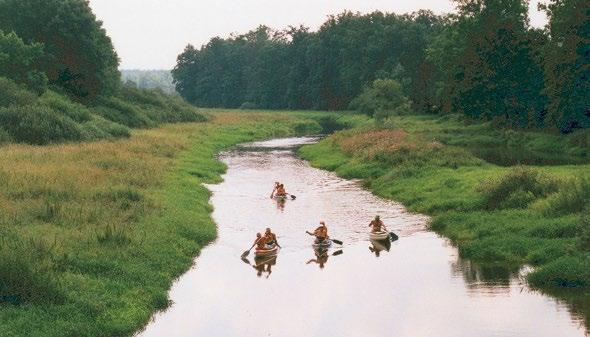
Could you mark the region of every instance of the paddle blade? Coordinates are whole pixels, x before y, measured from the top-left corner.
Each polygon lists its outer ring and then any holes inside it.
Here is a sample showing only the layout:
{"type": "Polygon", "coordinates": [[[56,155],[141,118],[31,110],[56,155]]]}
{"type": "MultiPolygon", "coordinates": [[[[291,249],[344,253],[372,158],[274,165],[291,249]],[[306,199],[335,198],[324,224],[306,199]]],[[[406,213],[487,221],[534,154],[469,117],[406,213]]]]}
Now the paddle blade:
{"type": "Polygon", "coordinates": [[[295,195],[291,195],[291,199],[294,200],[297,198],[295,195]]]}
{"type": "Polygon", "coordinates": [[[391,232],[390,233],[390,237],[392,241],[395,241],[399,239],[399,238],[395,233],[391,232]]]}
{"type": "Polygon", "coordinates": [[[330,239],[333,240],[331,241],[339,245],[343,245],[343,242],[339,240],[334,239],[330,239]]]}
{"type": "Polygon", "coordinates": [[[243,258],[247,257],[249,255],[250,251],[248,251],[250,250],[246,251],[240,256],[243,258]]]}

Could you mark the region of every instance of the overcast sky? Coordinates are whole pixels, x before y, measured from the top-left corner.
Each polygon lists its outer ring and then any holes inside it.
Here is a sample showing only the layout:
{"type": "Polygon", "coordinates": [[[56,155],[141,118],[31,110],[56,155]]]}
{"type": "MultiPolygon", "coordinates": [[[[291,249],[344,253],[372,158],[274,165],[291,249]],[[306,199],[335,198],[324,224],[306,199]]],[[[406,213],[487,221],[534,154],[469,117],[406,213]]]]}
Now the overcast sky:
{"type": "MultiPolygon", "coordinates": [[[[345,10],[359,11],[365,13],[377,10],[401,14],[421,9],[429,9],[438,14],[453,11],[450,0],[90,0],[90,4],[98,18],[104,22],[104,26],[112,39],[121,61],[121,69],[170,69],[174,67],[177,56],[189,42],[198,47],[208,42],[210,38],[217,36],[226,37],[232,32],[243,33],[262,24],[278,29],[301,24],[316,29],[323,23],[328,15],[337,14],[345,10]]],[[[534,9],[531,13],[531,23],[536,26],[544,25],[545,17],[534,9]]],[[[536,6],[535,0],[531,7],[536,6]]]]}

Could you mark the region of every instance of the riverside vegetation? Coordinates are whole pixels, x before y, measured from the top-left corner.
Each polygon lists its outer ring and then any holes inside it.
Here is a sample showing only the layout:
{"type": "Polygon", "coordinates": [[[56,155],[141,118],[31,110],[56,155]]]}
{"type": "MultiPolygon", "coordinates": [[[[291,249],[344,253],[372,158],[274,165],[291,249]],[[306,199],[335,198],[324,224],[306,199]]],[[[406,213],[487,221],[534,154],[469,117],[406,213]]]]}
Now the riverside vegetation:
{"type": "Polygon", "coordinates": [[[581,306],[587,322],[590,318],[588,289],[590,284],[590,132],[581,132],[566,136],[541,132],[496,129],[489,123],[474,122],[458,115],[436,116],[390,116],[386,121],[336,133],[317,144],[303,147],[299,154],[315,166],[334,171],[345,178],[361,178],[365,186],[381,197],[400,201],[411,210],[433,216],[431,228],[449,238],[457,246],[462,256],[477,261],[508,266],[534,265],[534,270],[526,276],[531,285],[574,302],[574,306],[581,306]],[[575,293],[559,291],[565,288],[578,288],[575,293]]]}
{"type": "Polygon", "coordinates": [[[215,238],[217,229],[210,217],[209,191],[201,184],[219,182],[225,166],[215,159],[215,154],[237,143],[271,137],[323,132],[357,123],[363,117],[328,115],[324,113],[256,113],[215,111],[211,122],[168,125],[157,129],[132,131],[130,139],[50,146],[6,145],[1,147],[0,178],[3,188],[0,192],[0,306],[0,330],[4,336],[129,336],[147,322],[153,312],[168,307],[167,292],[173,280],[189,268],[201,247],[215,238]]]}

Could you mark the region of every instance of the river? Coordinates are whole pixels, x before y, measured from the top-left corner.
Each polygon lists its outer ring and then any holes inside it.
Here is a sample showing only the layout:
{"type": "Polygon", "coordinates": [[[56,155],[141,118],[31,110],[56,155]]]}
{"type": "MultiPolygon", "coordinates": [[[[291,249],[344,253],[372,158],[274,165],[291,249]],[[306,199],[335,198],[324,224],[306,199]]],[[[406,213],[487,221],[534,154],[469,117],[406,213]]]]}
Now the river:
{"type": "Polygon", "coordinates": [[[218,239],[203,250],[192,268],[175,282],[169,294],[173,304],[166,312],[157,313],[140,337],[236,336],[437,336],[446,337],[501,336],[562,337],[587,335],[583,319],[569,313],[567,305],[529,289],[522,279],[522,271],[483,267],[460,258],[456,249],[448,241],[427,229],[427,217],[407,212],[402,205],[375,197],[356,182],[339,178],[333,173],[313,168],[294,155],[294,148],[316,140],[312,138],[290,138],[245,144],[219,157],[229,167],[221,184],[208,186],[212,192],[213,217],[218,225],[218,239]],[[267,226],[272,228],[283,248],[275,259],[240,259],[240,254],[251,246],[257,232],[262,232],[267,226]],[[312,240],[304,231],[314,229],[320,220],[326,221],[332,237],[345,243],[341,246],[333,246],[327,253],[314,251],[311,246],[312,240]],[[377,213],[400,238],[391,244],[372,242],[368,239],[368,223],[377,213]],[[288,191],[298,198],[281,203],[269,198],[275,180],[283,181],[288,191]]]}

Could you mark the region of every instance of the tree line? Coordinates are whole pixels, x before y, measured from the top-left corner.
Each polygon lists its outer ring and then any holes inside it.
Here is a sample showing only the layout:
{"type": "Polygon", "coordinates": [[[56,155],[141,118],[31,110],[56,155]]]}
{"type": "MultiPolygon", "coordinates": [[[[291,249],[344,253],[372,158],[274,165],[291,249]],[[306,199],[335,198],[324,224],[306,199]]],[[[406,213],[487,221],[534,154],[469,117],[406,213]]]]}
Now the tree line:
{"type": "Polygon", "coordinates": [[[544,29],[530,27],[528,15],[529,2],[522,0],[456,0],[457,13],[439,16],[424,10],[404,15],[376,12],[364,15],[346,12],[330,17],[315,33],[303,26],[277,31],[261,26],[250,32],[225,38],[215,37],[199,49],[189,44],[179,57],[173,75],[178,92],[191,103],[206,107],[346,110],[356,101],[380,95],[367,93],[375,84],[381,88],[386,86],[402,107],[398,109],[390,104],[373,104],[407,112],[407,106],[415,113],[461,113],[474,118],[495,121],[508,126],[558,129],[564,132],[590,127],[590,3],[586,0],[551,0],[540,8],[548,13],[549,23],[544,29]],[[392,93],[399,88],[404,97],[392,93]]]}

